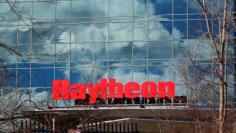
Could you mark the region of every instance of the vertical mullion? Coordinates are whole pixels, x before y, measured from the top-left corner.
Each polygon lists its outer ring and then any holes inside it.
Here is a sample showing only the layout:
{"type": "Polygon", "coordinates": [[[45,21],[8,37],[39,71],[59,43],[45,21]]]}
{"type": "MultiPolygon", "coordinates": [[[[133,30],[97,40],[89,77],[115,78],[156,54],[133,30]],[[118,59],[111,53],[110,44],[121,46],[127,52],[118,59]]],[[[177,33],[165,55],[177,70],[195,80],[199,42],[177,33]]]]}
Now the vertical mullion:
{"type": "MultiPolygon", "coordinates": [[[[68,76],[70,82],[71,80],[71,61],[72,63],[71,58],[71,44],[72,46],[71,37],[71,23],[69,23],[69,31],[70,35],[69,48],[69,67],[68,65],[69,73],[69,78],[68,76]]],[[[72,3],[71,2],[73,1],[70,0],[70,21],[72,18],[71,12],[72,10],[72,3]]],[[[70,99],[69,104],[71,101],[70,99]]]]}
{"type": "MultiPolygon", "coordinates": [[[[187,28],[186,26],[187,30],[187,38],[186,36],[187,40],[188,43],[189,39],[189,29],[188,31],[189,27],[189,0],[185,0],[187,1],[187,16],[186,14],[187,18],[187,28]]],[[[189,76],[189,72],[188,74],[189,70],[189,53],[188,55],[189,51],[189,46],[187,42],[187,48],[186,46],[187,50],[187,68],[186,66],[187,70],[187,76],[189,76]]],[[[192,90],[187,89],[187,99],[189,99],[188,96],[189,98],[192,92],[190,91],[192,90]]],[[[189,100],[187,100],[187,107],[189,104],[189,100]]],[[[189,82],[189,80],[186,81],[189,82]]]]}
{"type": "Polygon", "coordinates": [[[132,29],[132,54],[131,61],[132,75],[132,81],[134,81],[134,80],[133,77],[134,79],[133,74],[134,60],[133,46],[134,44],[134,0],[133,1],[133,16],[132,29]]]}
{"type": "MultiPolygon", "coordinates": [[[[108,46],[112,43],[110,43],[110,39],[109,34],[110,36],[109,32],[110,28],[110,23],[108,23],[108,32],[107,30],[108,34],[108,39],[107,37],[108,41],[106,45],[104,46],[106,47],[107,45],[107,49],[106,53],[108,50],[108,59],[105,61],[108,61],[110,64],[110,56],[109,47],[111,46],[108,46]]],[[[108,17],[110,20],[110,0],[108,0],[108,4],[107,9],[108,13],[108,17]]],[[[110,76],[110,66],[107,67],[108,75],[108,79],[110,76]]],[[[108,101],[107,99],[106,101],[108,101]]],[[[107,62],[106,63],[107,65],[107,62]]]]}
{"type": "MultiPolygon", "coordinates": [[[[53,76],[54,81],[56,78],[55,74],[56,76],[56,23],[57,9],[56,11],[57,7],[57,0],[55,3],[54,10],[54,14],[55,12],[54,17],[54,26],[53,24],[54,30],[54,65],[53,72],[54,70],[53,76]]],[[[53,107],[54,105],[54,101],[52,101],[53,107]]],[[[48,100],[50,99],[49,97],[48,100]]],[[[50,95],[49,96],[50,98],[50,95]]]]}
{"type": "MultiPolygon", "coordinates": [[[[32,48],[33,43],[32,39],[33,41],[32,37],[33,39],[33,22],[31,25],[30,33],[31,31],[31,35],[30,38],[31,36],[30,41],[30,102],[32,99],[32,50],[33,46],[32,48]]],[[[33,9],[34,5],[34,1],[31,1],[31,8],[32,14],[31,15],[33,19],[34,17],[33,18],[34,15],[34,10],[33,12],[34,7],[33,9]]],[[[30,109],[33,110],[32,104],[30,104],[30,109]]]]}
{"type": "MultiPolygon", "coordinates": [[[[134,42],[134,7],[135,9],[134,4],[134,0],[132,1],[133,3],[133,16],[132,29],[132,54],[131,61],[132,65],[131,63],[131,68],[132,70],[131,69],[132,73],[132,81],[134,81],[134,54],[133,50],[134,42]]],[[[133,99],[134,100],[133,98],[131,102],[133,103],[133,99]]]]}
{"type": "MultiPolygon", "coordinates": [[[[17,32],[16,41],[16,46],[19,51],[19,21],[20,19],[18,15],[17,15],[17,21],[18,19],[16,28],[17,32]]],[[[18,61],[19,57],[20,56],[16,55],[16,77],[15,86],[18,91],[17,87],[18,89],[18,61]]],[[[16,10],[17,14],[19,14],[19,0],[17,0],[16,7],[18,8],[16,10]]]]}
{"type": "Polygon", "coordinates": [[[149,30],[150,32],[149,28],[149,24],[150,20],[149,21],[150,17],[149,19],[150,15],[149,10],[149,6],[150,0],[147,0],[147,6],[148,18],[147,22],[148,26],[147,25],[148,29],[148,34],[147,38],[148,36],[147,40],[148,38],[147,45],[147,59],[146,64],[147,62],[146,66],[147,64],[147,71],[148,75],[147,77],[149,82],[150,77],[149,76],[150,76],[149,71],[149,35],[150,37],[149,30]]]}
{"type": "MultiPolygon", "coordinates": [[[[95,66],[96,68],[95,61],[95,23],[93,23],[93,81],[95,84],[95,74],[96,76],[95,71],[95,66]]],[[[93,8],[94,6],[93,11],[94,9],[93,13],[95,13],[96,9],[95,11],[96,5],[95,4],[95,0],[93,0],[93,8]]]]}
{"type": "MultiPolygon", "coordinates": [[[[172,57],[171,62],[172,66],[170,67],[171,69],[171,78],[172,82],[173,80],[174,75],[173,77],[174,73],[173,75],[174,72],[174,64],[175,66],[174,59],[174,45],[175,41],[174,37],[175,35],[174,34],[176,33],[173,32],[174,24],[174,0],[170,1],[172,2],[172,18],[171,23],[172,21],[171,25],[172,23],[172,29],[171,27],[172,31],[172,42],[171,40],[172,46],[171,45],[172,49],[172,57]]],[[[175,98],[171,98],[171,105],[173,105],[174,99],[175,98]]]]}

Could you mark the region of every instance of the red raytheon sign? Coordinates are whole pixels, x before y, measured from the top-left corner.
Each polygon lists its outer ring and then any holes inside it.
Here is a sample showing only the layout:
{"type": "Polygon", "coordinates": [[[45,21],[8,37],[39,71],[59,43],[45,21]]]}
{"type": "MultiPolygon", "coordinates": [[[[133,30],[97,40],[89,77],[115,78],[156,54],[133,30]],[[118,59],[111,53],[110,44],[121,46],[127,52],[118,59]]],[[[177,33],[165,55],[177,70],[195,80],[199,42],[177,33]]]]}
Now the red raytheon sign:
{"type": "Polygon", "coordinates": [[[101,79],[99,83],[94,84],[90,83],[82,84],[84,83],[76,83],[71,85],[69,80],[53,80],[52,87],[52,98],[53,100],[57,100],[82,99],[86,99],[86,92],[88,92],[90,97],[90,103],[93,104],[95,103],[97,98],[99,97],[103,99],[109,98],[113,99],[114,98],[122,98],[124,97],[134,99],[132,98],[136,98],[141,95],[144,98],[151,98],[155,97],[162,98],[173,98],[175,95],[175,83],[171,81],[161,82],[152,82],[154,81],[146,82],[142,83],[141,85],[136,82],[129,82],[125,84],[125,85],[121,83],[116,81],[116,80],[112,78],[110,79],[101,79]]]}

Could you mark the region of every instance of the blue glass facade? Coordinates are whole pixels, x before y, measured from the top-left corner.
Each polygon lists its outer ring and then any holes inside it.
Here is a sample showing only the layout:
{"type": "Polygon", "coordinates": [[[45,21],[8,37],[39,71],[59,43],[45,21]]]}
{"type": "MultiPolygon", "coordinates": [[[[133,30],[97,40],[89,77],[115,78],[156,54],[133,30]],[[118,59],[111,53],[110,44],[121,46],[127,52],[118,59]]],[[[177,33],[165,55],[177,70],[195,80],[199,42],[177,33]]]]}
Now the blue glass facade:
{"type": "MultiPolygon", "coordinates": [[[[102,78],[109,78],[114,77],[120,82],[125,83],[131,81],[135,81],[141,83],[145,81],[163,81],[172,80],[176,82],[176,96],[189,96],[193,97],[190,90],[185,86],[179,68],[185,68],[187,73],[189,72],[202,73],[192,68],[192,60],[196,61],[199,66],[204,66],[205,70],[215,67],[211,60],[214,56],[208,39],[203,36],[207,29],[204,18],[192,0],[56,0],[39,0],[35,1],[25,0],[14,0],[4,1],[2,0],[0,4],[0,41],[17,50],[22,53],[21,57],[0,48],[0,56],[5,59],[4,63],[7,74],[7,79],[2,90],[2,94],[4,88],[10,88],[13,90],[18,90],[26,95],[40,106],[65,106],[65,104],[73,105],[74,101],[58,101],[56,102],[51,100],[51,84],[53,79],[69,79],[72,83],[79,82],[95,82],[102,78]],[[182,67],[184,65],[188,67],[182,67]]],[[[233,75],[229,73],[229,82],[233,81],[233,75]]],[[[214,73],[208,73],[207,77],[214,78],[214,73]]],[[[210,21],[214,22],[214,16],[210,21]]],[[[232,89],[228,91],[232,93],[232,89]]],[[[215,97],[212,93],[211,97],[215,97]]]]}

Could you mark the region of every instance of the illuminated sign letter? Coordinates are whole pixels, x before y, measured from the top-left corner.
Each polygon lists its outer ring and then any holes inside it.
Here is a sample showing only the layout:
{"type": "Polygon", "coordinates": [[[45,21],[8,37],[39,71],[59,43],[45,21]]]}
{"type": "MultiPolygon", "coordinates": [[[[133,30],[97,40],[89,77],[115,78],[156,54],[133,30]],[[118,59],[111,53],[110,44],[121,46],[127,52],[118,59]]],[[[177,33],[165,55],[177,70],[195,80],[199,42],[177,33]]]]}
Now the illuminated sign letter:
{"type": "Polygon", "coordinates": [[[70,84],[69,80],[53,80],[52,87],[52,99],[55,100],[59,100],[61,99],[61,95],[62,95],[62,99],[65,100],[70,99],[70,84]]]}
{"type": "Polygon", "coordinates": [[[71,98],[72,99],[86,99],[86,88],[84,84],[83,84],[78,83],[71,85],[70,89],[71,87],[71,94],[70,92],[71,98]]]}
{"type": "Polygon", "coordinates": [[[175,83],[171,81],[167,81],[169,82],[158,82],[158,98],[165,98],[166,96],[169,98],[174,98],[175,96],[175,83]],[[167,95],[166,94],[167,92],[167,95]]]}
{"type": "Polygon", "coordinates": [[[142,95],[144,98],[151,98],[156,96],[157,92],[157,86],[155,82],[144,82],[142,85],[141,89],[142,95]]]}
{"type": "Polygon", "coordinates": [[[136,91],[140,91],[140,87],[138,83],[134,82],[128,82],[125,86],[125,97],[130,98],[137,98],[138,97],[140,93],[136,91]],[[134,91],[136,92],[133,92],[134,91]]]}
{"type": "Polygon", "coordinates": [[[99,95],[100,93],[100,98],[105,99],[106,99],[107,89],[106,91],[107,87],[107,79],[101,79],[100,83],[98,83],[94,86],[92,83],[88,83],[87,86],[88,90],[90,94],[90,102],[91,104],[95,103],[97,98],[99,95]]]}
{"type": "Polygon", "coordinates": [[[116,95],[116,97],[119,98],[123,98],[123,87],[124,87],[122,83],[118,82],[117,83],[115,79],[109,79],[109,98],[115,98],[115,93],[116,95]]]}

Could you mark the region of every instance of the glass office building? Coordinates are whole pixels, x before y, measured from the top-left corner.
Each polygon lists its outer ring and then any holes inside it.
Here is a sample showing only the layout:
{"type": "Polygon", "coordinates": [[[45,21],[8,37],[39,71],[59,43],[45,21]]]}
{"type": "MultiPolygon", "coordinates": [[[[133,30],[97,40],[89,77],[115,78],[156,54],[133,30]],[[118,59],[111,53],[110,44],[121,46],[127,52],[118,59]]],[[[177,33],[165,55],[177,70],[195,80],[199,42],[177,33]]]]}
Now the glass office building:
{"type": "MultiPolygon", "coordinates": [[[[209,40],[203,35],[207,30],[204,17],[196,6],[192,0],[0,0],[0,41],[8,46],[17,50],[21,54],[18,55],[0,48],[0,56],[4,59],[3,63],[6,75],[6,80],[1,90],[1,96],[15,90],[23,94],[39,106],[73,106],[75,101],[51,101],[51,85],[53,79],[68,79],[72,83],[83,82],[81,83],[95,82],[102,78],[115,78],[120,82],[124,83],[134,81],[141,83],[147,81],[166,81],[171,80],[176,82],[176,96],[190,96],[191,91],[184,85],[184,80],[179,71],[180,67],[185,69],[187,73],[193,71],[191,62],[194,61],[200,66],[204,66],[205,69],[215,67],[211,60],[213,56],[209,40]],[[184,65],[188,67],[182,67],[184,65]]],[[[228,79],[233,82],[233,73],[229,73],[228,79]]],[[[209,78],[214,78],[214,74],[210,74],[209,78]]],[[[233,88],[228,93],[233,94],[233,88]]],[[[213,13],[211,20],[214,23],[213,13]]]]}

